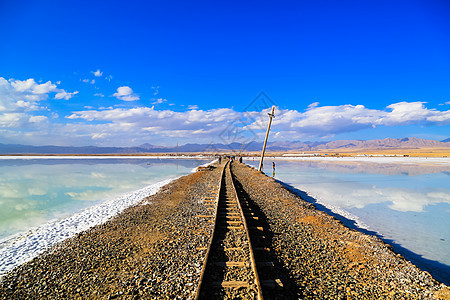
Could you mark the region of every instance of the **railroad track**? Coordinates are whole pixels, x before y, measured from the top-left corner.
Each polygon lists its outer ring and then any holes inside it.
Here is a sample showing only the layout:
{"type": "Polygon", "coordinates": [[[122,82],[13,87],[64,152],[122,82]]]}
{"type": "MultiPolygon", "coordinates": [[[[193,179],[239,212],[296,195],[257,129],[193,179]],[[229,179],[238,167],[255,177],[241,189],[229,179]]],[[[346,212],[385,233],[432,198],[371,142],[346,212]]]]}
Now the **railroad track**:
{"type": "Polygon", "coordinates": [[[258,217],[242,190],[237,190],[230,166],[233,162],[227,162],[223,169],[217,198],[206,203],[210,208],[211,213],[209,216],[214,224],[213,232],[207,250],[197,291],[196,299],[263,299],[263,291],[271,297],[277,282],[272,279],[260,281],[260,271],[274,266],[271,261],[255,261],[255,251],[264,252],[270,249],[262,247],[254,248],[251,243],[264,241],[264,228],[258,225],[258,217]]]}

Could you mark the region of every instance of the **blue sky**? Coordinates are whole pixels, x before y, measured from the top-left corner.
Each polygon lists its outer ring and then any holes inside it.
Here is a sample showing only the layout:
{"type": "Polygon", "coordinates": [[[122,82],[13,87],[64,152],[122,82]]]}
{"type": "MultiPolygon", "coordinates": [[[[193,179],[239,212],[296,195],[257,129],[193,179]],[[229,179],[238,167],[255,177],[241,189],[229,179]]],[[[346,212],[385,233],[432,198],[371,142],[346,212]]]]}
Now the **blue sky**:
{"type": "Polygon", "coordinates": [[[442,0],[410,1],[230,1],[223,2],[211,1],[44,1],[0,0],[0,143],[72,145],[132,146],[147,143],[162,145],[259,140],[263,138],[270,104],[277,106],[271,140],[315,140],[364,139],[414,137],[441,140],[450,137],[450,3],[442,0]]]}

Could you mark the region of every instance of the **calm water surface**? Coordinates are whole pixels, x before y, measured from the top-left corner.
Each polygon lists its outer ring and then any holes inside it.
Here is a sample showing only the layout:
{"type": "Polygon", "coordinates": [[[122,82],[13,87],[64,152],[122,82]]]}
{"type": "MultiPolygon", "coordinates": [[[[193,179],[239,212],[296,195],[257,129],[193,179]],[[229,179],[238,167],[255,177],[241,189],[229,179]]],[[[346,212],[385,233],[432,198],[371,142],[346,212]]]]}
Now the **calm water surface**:
{"type": "Polygon", "coordinates": [[[121,194],[135,190],[166,179],[190,173],[192,169],[201,164],[205,164],[209,160],[181,159],[125,159],[110,158],[102,159],[0,159],[0,240],[54,220],[68,217],[86,208],[116,197],[121,194]]]}
{"type": "MultiPolygon", "coordinates": [[[[276,178],[309,195],[311,201],[323,205],[328,209],[351,220],[355,221],[358,227],[371,231],[393,245],[395,250],[431,273],[438,280],[450,283],[450,164],[412,164],[396,163],[392,164],[360,162],[347,162],[343,163],[322,161],[288,161],[265,159],[266,174],[272,176],[272,161],[276,162],[276,178]]],[[[257,167],[258,163],[254,161],[248,161],[250,165],[257,167]]]]}

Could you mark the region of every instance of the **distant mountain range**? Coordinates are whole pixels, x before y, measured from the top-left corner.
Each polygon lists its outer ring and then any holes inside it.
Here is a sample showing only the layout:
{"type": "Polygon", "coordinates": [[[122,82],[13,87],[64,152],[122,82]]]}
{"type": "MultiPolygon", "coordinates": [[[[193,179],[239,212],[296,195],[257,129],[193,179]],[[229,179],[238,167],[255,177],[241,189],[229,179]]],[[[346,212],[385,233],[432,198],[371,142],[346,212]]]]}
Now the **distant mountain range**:
{"type": "MultiPolygon", "coordinates": [[[[76,147],[66,146],[35,146],[15,144],[0,144],[0,154],[120,154],[143,153],[166,153],[211,152],[221,152],[260,151],[262,148],[262,142],[252,142],[243,146],[241,143],[222,144],[220,143],[212,144],[187,144],[176,147],[167,147],[151,145],[147,143],[136,147],[107,147],[85,146],[76,147]]],[[[450,138],[441,141],[429,140],[411,137],[411,138],[394,139],[390,138],[373,140],[339,140],[328,142],[308,142],[292,141],[270,142],[267,146],[267,151],[278,151],[282,152],[295,151],[312,151],[332,149],[336,150],[341,149],[384,149],[407,148],[411,149],[426,148],[437,148],[450,147],[450,138]]]]}

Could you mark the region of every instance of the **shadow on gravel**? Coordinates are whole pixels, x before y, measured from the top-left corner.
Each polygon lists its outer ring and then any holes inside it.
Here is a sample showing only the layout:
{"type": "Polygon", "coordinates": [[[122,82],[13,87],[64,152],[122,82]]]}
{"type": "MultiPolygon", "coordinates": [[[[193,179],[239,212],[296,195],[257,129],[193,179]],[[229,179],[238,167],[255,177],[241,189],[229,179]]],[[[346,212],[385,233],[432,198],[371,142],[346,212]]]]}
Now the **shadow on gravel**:
{"type": "Polygon", "coordinates": [[[288,184],[278,180],[275,180],[279,183],[295,194],[299,196],[304,200],[315,205],[316,209],[324,212],[340,221],[348,228],[370,235],[377,237],[387,244],[391,246],[396,253],[400,254],[405,258],[424,271],[426,271],[431,274],[433,278],[447,285],[450,285],[450,266],[433,260],[427,259],[413,252],[394,242],[393,240],[384,238],[376,232],[364,229],[357,226],[355,221],[335,213],[325,206],[317,202],[317,200],[306,193],[288,184]]]}
{"type": "Polygon", "coordinates": [[[251,242],[253,248],[268,248],[272,250],[270,252],[264,251],[255,252],[255,259],[258,261],[269,261],[273,262],[274,266],[272,271],[258,268],[258,273],[261,281],[279,279],[283,282],[283,290],[276,290],[263,287],[263,294],[265,299],[298,299],[298,292],[302,293],[302,288],[298,286],[294,280],[292,279],[290,274],[273,250],[273,245],[274,233],[270,229],[270,225],[266,216],[257,204],[251,198],[237,179],[235,175],[233,175],[233,179],[236,190],[240,199],[247,199],[249,206],[258,218],[257,225],[255,224],[248,223],[249,227],[256,225],[265,228],[264,234],[265,238],[261,240],[256,234],[251,234],[251,242]]]}

